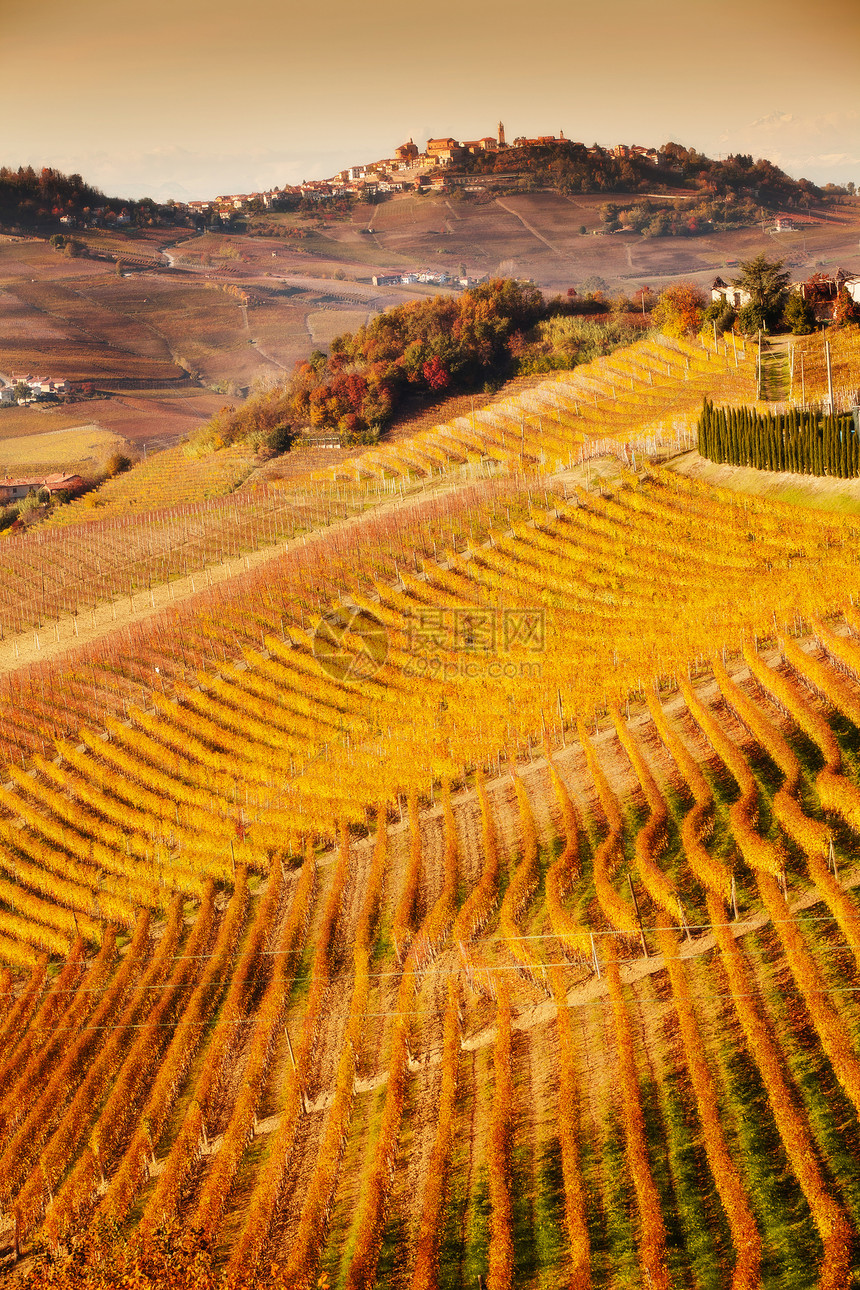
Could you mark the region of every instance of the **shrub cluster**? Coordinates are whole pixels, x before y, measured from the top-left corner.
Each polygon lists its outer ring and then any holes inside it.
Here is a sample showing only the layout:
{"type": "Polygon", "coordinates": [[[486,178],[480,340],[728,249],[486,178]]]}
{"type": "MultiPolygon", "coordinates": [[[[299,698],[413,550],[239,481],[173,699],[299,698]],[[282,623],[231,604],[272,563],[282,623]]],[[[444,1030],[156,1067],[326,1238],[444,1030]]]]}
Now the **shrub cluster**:
{"type": "Polygon", "coordinates": [[[572,367],[629,342],[632,335],[650,324],[641,299],[607,302],[599,293],[578,297],[575,291],[547,301],[535,285],[500,278],[456,295],[441,295],[389,309],[355,332],[334,337],[329,357],[319,349],[298,364],[288,382],[251,397],[241,408],[223,408],[194,439],[206,451],[244,440],[280,452],[287,451],[298,426],[337,432],[343,444],[374,443],[407,396],[441,397],[458,393],[493,389],[510,377],[572,367]]]}

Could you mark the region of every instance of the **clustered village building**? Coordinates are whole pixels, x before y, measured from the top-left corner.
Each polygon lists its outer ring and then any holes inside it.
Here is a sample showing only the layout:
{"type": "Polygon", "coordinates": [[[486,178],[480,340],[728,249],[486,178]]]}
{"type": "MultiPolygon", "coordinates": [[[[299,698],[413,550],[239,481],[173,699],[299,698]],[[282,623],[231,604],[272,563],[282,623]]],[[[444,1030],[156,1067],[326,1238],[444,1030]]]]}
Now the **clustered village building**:
{"type": "Polygon", "coordinates": [[[71,383],[65,379],[55,379],[28,374],[26,375],[12,375],[8,384],[0,385],[0,407],[46,398],[51,396],[63,397],[69,394],[72,388],[71,383]]]}
{"type": "MultiPolygon", "coordinates": [[[[347,168],[327,180],[308,180],[299,185],[246,194],[222,195],[210,201],[190,201],[184,204],[192,215],[203,217],[218,214],[225,217],[249,209],[254,203],[268,210],[284,197],[297,196],[318,200],[340,196],[365,196],[406,191],[429,181],[431,187],[441,187],[451,180],[437,173],[428,181],[427,174],[448,167],[470,154],[491,153],[531,146],[544,146],[568,142],[562,130],[558,136],[516,137],[510,145],[506,142],[504,124],[499,122],[496,135],[462,142],[452,137],[430,138],[422,151],[411,139],[396,148],[393,157],[347,168]]],[[[607,151],[621,160],[636,157],[658,164],[661,158],[660,150],[636,145],[619,144],[607,151]]],[[[589,155],[605,151],[593,147],[588,149],[589,155]]]]}

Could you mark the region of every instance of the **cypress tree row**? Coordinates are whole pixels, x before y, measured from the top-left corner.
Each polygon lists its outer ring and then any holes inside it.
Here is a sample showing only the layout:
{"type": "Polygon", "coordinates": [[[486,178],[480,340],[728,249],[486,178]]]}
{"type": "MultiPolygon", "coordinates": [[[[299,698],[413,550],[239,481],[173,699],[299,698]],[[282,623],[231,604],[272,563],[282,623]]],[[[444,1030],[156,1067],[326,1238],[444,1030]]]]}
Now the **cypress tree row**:
{"type": "Polygon", "coordinates": [[[767,470],[846,478],[860,477],[860,436],[856,433],[852,416],[792,409],[786,414],[759,414],[749,408],[717,408],[706,398],[698,423],[698,452],[710,461],[767,470]]]}

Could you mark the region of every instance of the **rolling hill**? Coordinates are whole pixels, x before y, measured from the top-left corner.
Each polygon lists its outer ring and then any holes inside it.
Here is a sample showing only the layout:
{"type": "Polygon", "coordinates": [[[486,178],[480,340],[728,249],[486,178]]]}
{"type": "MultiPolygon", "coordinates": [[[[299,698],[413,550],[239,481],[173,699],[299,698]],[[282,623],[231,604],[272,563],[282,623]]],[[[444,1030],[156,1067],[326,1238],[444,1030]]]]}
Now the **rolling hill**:
{"type": "MultiPolygon", "coordinates": [[[[859,509],[816,510],[687,478],[670,467],[689,445],[701,398],[750,403],[755,383],[752,351],[651,339],[329,468],[229,493],[233,456],[209,498],[177,495],[175,455],[155,456],[106,491],[101,517],[35,530],[0,553],[19,582],[3,607],[0,744],[8,771],[0,791],[0,1065],[0,1201],[5,1281],[30,1287],[162,1286],[527,1287],[847,1287],[855,1283],[860,1215],[860,912],[855,895],[860,799],[859,509]],[[145,479],[135,514],[111,512],[145,479]],[[150,609],[125,620],[125,603],[136,591],[150,609]]],[[[848,334],[835,353],[848,381],[856,370],[856,335],[848,334]]],[[[807,342],[809,392],[820,382],[815,336],[807,342]]]]}

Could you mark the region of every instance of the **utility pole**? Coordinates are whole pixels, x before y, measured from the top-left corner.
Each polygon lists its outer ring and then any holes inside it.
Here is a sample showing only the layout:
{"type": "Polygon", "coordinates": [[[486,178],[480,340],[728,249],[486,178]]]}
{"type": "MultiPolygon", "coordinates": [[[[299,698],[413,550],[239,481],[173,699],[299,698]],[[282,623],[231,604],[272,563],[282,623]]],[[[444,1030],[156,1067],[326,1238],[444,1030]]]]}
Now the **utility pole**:
{"type": "Polygon", "coordinates": [[[790,346],[790,386],[788,400],[791,404],[793,391],[794,371],[795,347],[792,343],[790,346]]]}
{"type": "Polygon", "coordinates": [[[827,375],[828,389],[828,412],[831,416],[834,411],[834,404],[831,359],[831,352],[829,342],[825,337],[824,342],[827,375]]]}
{"type": "Polygon", "coordinates": [[[802,392],[801,397],[801,406],[804,407],[806,402],[805,395],[805,381],[804,358],[804,353],[801,351],[800,359],[801,381],[802,392]]]}

